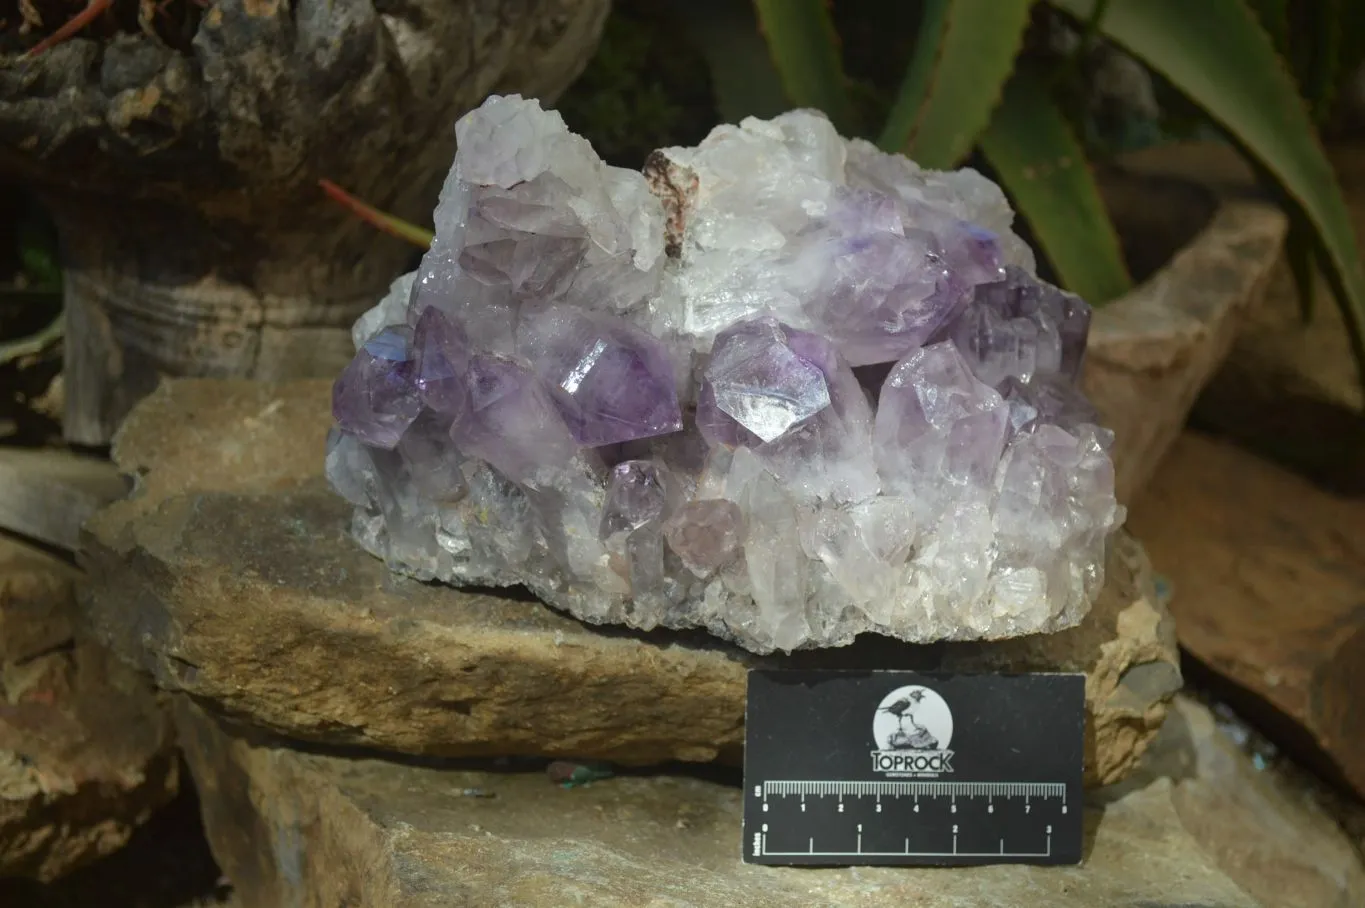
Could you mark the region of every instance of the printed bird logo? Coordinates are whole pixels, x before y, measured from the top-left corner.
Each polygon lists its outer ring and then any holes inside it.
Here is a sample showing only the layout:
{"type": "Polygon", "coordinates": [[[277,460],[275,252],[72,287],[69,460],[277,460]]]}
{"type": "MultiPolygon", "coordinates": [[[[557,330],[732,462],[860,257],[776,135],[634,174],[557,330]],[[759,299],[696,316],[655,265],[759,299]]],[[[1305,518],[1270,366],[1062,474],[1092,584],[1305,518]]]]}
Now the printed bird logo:
{"type": "Polygon", "coordinates": [[[897,730],[890,736],[889,743],[891,748],[897,750],[938,750],[939,742],[926,728],[917,723],[913,715],[914,710],[924,698],[924,691],[916,689],[911,691],[905,696],[879,709],[896,717],[898,724],[897,730]],[[908,731],[906,727],[907,722],[911,725],[908,731]]]}

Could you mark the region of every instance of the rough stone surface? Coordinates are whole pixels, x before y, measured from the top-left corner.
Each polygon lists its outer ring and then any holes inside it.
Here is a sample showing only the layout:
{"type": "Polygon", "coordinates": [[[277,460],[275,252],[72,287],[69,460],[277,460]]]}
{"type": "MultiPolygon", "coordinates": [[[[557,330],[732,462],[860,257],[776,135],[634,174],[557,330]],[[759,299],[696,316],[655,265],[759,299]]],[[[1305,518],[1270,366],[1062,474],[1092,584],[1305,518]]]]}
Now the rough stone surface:
{"type": "Polygon", "coordinates": [[[141,824],[177,792],[178,770],[169,720],[147,683],[101,649],[76,637],[76,589],[80,572],[42,552],[0,536],[0,876],[23,876],[47,881],[120,848],[141,824]]]}
{"type": "Polygon", "coordinates": [[[0,528],[24,537],[73,551],[79,546],[80,525],[99,507],[127,493],[127,484],[107,459],[75,455],[66,451],[7,447],[0,449],[0,528]]]}
{"type": "Polygon", "coordinates": [[[1173,782],[1171,801],[1181,822],[1209,858],[1248,893],[1270,908],[1345,908],[1365,904],[1365,865],[1360,852],[1335,820],[1311,800],[1287,785],[1274,768],[1259,769],[1203,704],[1183,694],[1173,701],[1171,713],[1138,772],[1105,797],[1116,798],[1165,776],[1173,782]]]}
{"type": "Polygon", "coordinates": [[[706,908],[719,905],[895,908],[994,908],[1006,905],[1046,905],[1058,908],[1278,908],[1311,904],[1337,907],[1358,891],[1340,837],[1287,804],[1253,807],[1255,820],[1286,822],[1288,830],[1247,825],[1246,767],[1211,766],[1206,757],[1208,727],[1194,728],[1205,740],[1179,748],[1199,758],[1174,777],[1156,774],[1141,786],[1092,798],[1085,813],[1087,836],[1083,865],[1059,868],[1012,866],[954,869],[790,869],[750,866],[740,862],[740,789],[681,776],[620,777],[565,791],[538,772],[509,773],[420,767],[300,753],[259,740],[236,737],[187,704],[178,712],[190,766],[203,791],[207,829],[216,854],[248,903],[403,908],[497,905],[518,908],[587,904],[609,908],[648,905],[706,908]],[[1303,832],[1332,849],[1318,861],[1287,830],[1303,832]],[[469,797],[470,788],[492,797],[469,797]],[[1336,900],[1308,902],[1319,894],[1336,900]]]}
{"type": "MultiPolygon", "coordinates": [[[[1332,298],[1330,282],[1319,273],[1313,283],[1314,302],[1307,320],[1286,257],[1280,257],[1263,298],[1251,308],[1223,366],[1205,388],[1192,414],[1198,425],[1230,437],[1337,488],[1358,495],[1365,493],[1365,392],[1340,305],[1332,298]]],[[[1358,244],[1365,234],[1365,147],[1358,142],[1328,145],[1327,151],[1342,188],[1358,244]]],[[[1228,172],[1223,157],[1210,152],[1206,166],[1228,172]]],[[[1242,185],[1255,185],[1255,175],[1247,172],[1242,185]]]]}
{"type": "Polygon", "coordinates": [[[736,761],[742,741],[744,671],[754,664],[821,664],[918,668],[997,666],[1085,671],[1091,711],[1087,777],[1092,784],[1122,777],[1160,721],[1165,701],[1180,683],[1173,637],[1139,546],[1123,534],[1114,538],[1105,590],[1082,626],[1060,634],[1016,641],[920,647],[872,637],[845,649],[766,661],[703,637],[599,631],[527,598],[459,591],[392,576],[346,537],[348,506],[320,483],[328,385],[324,382],[268,384],[187,380],[167,383],[130,415],[114,452],[121,468],[138,476],[138,493],[98,514],[88,526],[87,563],[95,580],[86,604],[91,624],[116,653],[154,674],[161,685],[298,739],[427,755],[530,754],[593,757],[638,764],[667,759],[736,761]]]}
{"type": "Polygon", "coordinates": [[[1113,439],[1076,386],[1092,312],[1084,301],[1038,279],[1003,192],[974,170],[930,171],[860,140],[844,140],[818,112],[803,110],[716,127],[697,147],[657,150],[641,172],[607,166],[553,111],[515,95],[491,97],[456,123],[459,148],[434,215],[435,237],[414,277],[403,279],[356,324],[357,355],[337,380],[328,479],[355,508],[354,536],[396,571],[462,586],[525,586],[546,602],[592,623],[704,630],[758,653],[844,645],[868,631],[915,643],[1005,638],[1074,627],[1100,592],[1107,536],[1122,522],[1109,452],[1113,439]],[[728,561],[698,574],[663,527],[684,503],[729,500],[744,518],[728,561]],[[634,462],[674,488],[659,510],[623,531],[598,537],[612,468],[634,462]],[[465,481],[428,488],[432,460],[465,481]],[[413,434],[421,456],[403,449],[413,434]]]}
{"type": "MultiPolygon", "coordinates": [[[[125,18],[105,29],[86,29],[29,61],[0,68],[0,145],[5,176],[41,192],[61,231],[67,321],[64,432],[73,442],[105,444],[132,402],[154,387],[158,374],[276,378],[334,374],[349,359],[348,327],[411,256],[409,245],[376,233],[319,191],[318,179],[332,180],[376,206],[418,223],[424,220],[454,149],[453,120],[499,89],[554,98],[577,76],[593,52],[609,9],[608,0],[415,0],[398,5],[368,0],[224,0],[207,7],[147,13],[145,24],[125,18]]],[[[6,40],[29,46],[64,20],[61,10],[42,11],[43,28],[8,31],[6,40]]]]}
{"type": "Polygon", "coordinates": [[[1134,505],[1134,523],[1150,548],[1156,568],[1170,579],[1181,644],[1193,657],[1233,685],[1226,693],[1244,712],[1274,728],[1281,739],[1365,796],[1365,714],[1360,700],[1365,684],[1365,500],[1332,497],[1283,469],[1229,444],[1188,432],[1180,438],[1145,494],[1134,505]]]}
{"type": "Polygon", "coordinates": [[[1217,178],[1240,165],[1219,153],[1216,171],[1196,163],[1204,149],[1179,146],[1125,156],[1122,161],[1127,176],[1106,187],[1110,209],[1135,221],[1139,245],[1158,235],[1183,232],[1212,206],[1213,213],[1194,237],[1126,296],[1096,310],[1092,323],[1081,385],[1101,415],[1103,425],[1113,431],[1117,499],[1128,504],[1146,484],[1184,426],[1196,398],[1224,360],[1247,313],[1262,298],[1282,249],[1288,221],[1278,206],[1221,183],[1217,178]]]}

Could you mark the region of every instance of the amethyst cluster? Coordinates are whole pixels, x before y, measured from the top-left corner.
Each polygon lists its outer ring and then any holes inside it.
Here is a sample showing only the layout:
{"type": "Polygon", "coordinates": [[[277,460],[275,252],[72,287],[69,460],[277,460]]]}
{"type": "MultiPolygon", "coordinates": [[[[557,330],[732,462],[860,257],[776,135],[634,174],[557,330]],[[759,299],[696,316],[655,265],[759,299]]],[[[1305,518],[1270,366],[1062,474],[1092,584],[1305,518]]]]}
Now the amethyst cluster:
{"type": "Polygon", "coordinates": [[[1106,538],[1123,517],[1113,495],[1110,437],[1077,387],[1091,312],[1084,302],[1036,279],[1030,250],[1009,230],[1013,215],[998,188],[971,170],[936,173],[837,134],[822,116],[804,111],[717,128],[698,148],[661,150],[640,173],[606,166],[554,113],[514,96],[493,98],[456,124],[459,151],[436,210],[436,239],[417,270],[355,324],[356,357],[336,382],[326,471],[335,489],[355,505],[354,535],[399,572],[460,585],[521,585],[582,619],[638,627],[702,627],[757,652],[843,644],[869,630],[911,641],[994,638],[1059,629],[1078,622],[1099,590],[1106,538]]]}

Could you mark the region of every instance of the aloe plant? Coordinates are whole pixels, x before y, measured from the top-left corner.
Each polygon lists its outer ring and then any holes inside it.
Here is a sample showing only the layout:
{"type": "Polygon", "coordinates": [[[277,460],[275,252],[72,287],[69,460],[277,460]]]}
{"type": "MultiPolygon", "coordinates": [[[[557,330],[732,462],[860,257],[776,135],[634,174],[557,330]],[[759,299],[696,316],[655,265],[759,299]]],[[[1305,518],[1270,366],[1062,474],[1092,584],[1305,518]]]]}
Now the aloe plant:
{"type": "MultiPolygon", "coordinates": [[[[1344,313],[1361,369],[1365,376],[1365,273],[1341,190],[1319,142],[1317,127],[1329,119],[1340,85],[1365,59],[1365,0],[1325,0],[1309,4],[1278,0],[924,0],[919,35],[884,125],[870,132],[885,150],[902,151],[927,167],[955,167],[975,149],[984,156],[1016,204],[1062,283],[1101,306],[1131,287],[1116,236],[1101,200],[1083,147],[1054,92],[1066,66],[1051,74],[1017,66],[1031,17],[1042,5],[1066,15],[1081,28],[1083,46],[1097,36],[1114,43],[1163,78],[1222,129],[1277,192],[1291,219],[1290,261],[1306,300],[1314,262],[1322,268],[1344,313]]],[[[820,0],[753,0],[753,11],[790,104],[824,108],[841,128],[857,127],[828,6],[820,0]]]]}

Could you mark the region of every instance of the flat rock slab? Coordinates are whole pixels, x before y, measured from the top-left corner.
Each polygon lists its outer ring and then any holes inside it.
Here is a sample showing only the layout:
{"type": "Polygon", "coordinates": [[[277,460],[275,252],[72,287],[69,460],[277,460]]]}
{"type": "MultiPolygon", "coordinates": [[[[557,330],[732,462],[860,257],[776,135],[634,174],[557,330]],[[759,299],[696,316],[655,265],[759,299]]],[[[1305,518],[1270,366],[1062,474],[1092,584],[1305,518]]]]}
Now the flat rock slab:
{"type": "MultiPolygon", "coordinates": [[[[1274,268],[1265,294],[1248,312],[1226,361],[1204,389],[1192,413],[1194,424],[1235,440],[1337,488],[1360,494],[1365,492],[1365,395],[1341,309],[1332,297],[1330,281],[1320,277],[1312,282],[1315,302],[1307,319],[1287,259],[1283,256],[1274,268]]],[[[1342,189],[1360,249],[1365,247],[1365,145],[1333,143],[1327,150],[1342,189]]],[[[1228,173],[1227,158],[1237,158],[1236,150],[1223,145],[1221,154],[1209,154],[1208,166],[1228,173]]],[[[1255,175],[1247,172],[1243,185],[1255,186],[1255,175]]]]}
{"type": "Polygon", "coordinates": [[[1365,864],[1351,837],[1281,765],[1261,769],[1220,725],[1208,708],[1186,695],[1177,696],[1170,716],[1135,774],[1121,784],[1098,793],[1091,799],[1098,804],[1110,803],[1165,779],[1171,780],[1170,801],[1184,829],[1193,836],[1206,856],[1260,903],[1275,908],[1349,908],[1365,904],[1365,864]]]}
{"type": "Polygon", "coordinates": [[[76,637],[76,588],[81,572],[45,552],[0,536],[0,877],[28,877],[46,882],[123,846],[135,830],[177,792],[179,767],[170,720],[147,682],[99,647],[76,637]]]}
{"type": "Polygon", "coordinates": [[[177,714],[189,762],[200,785],[210,843],[245,904],[409,908],[497,905],[506,908],[572,905],[778,908],[832,906],[946,908],[1046,905],[1055,908],[1255,908],[1339,908],[1360,904],[1360,862],[1341,832],[1320,816],[1304,814],[1291,802],[1247,806],[1244,789],[1255,772],[1241,754],[1212,738],[1219,733],[1203,708],[1186,703],[1161,755],[1174,774],[1147,769],[1141,783],[1098,793],[1086,809],[1087,843],[1083,865],[1058,868],[1003,866],[947,870],[898,868],[796,869],[742,864],[739,787],[677,776],[619,777],[568,790],[552,785],[543,772],[505,773],[443,769],[303,753],[233,734],[193,706],[181,703],[177,714]]]}
{"type": "Polygon", "coordinates": [[[0,447],[0,529],[70,550],[78,548],[81,524],[99,508],[127,494],[127,484],[114,465],[106,460],[78,455],[62,450],[21,449],[0,447]]]}
{"type": "Polygon", "coordinates": [[[1156,730],[1180,679],[1172,624],[1155,594],[1144,554],[1131,537],[1114,537],[1107,588],[1084,625],[1061,634],[996,643],[918,647],[873,638],[844,649],[762,660],[701,635],[640,634],[586,626],[531,599],[460,591],[394,576],[348,538],[349,507],[320,478],[328,416],[328,383],[265,384],[194,380],[169,383],[133,412],[116,445],[116,462],[139,478],[137,496],[100,512],[87,526],[86,564],[94,579],[85,609],[95,632],[120,656],[153,673],[161,687],[193,695],[199,703],[298,740],[431,756],[545,755],[603,759],[627,764],[738,759],[742,742],[746,669],[755,665],[1084,671],[1088,676],[1088,781],[1113,782],[1128,770],[1156,730]]]}
{"type": "Polygon", "coordinates": [[[1158,569],[1170,578],[1181,643],[1203,664],[1236,686],[1224,692],[1245,712],[1269,724],[1282,744],[1311,746],[1325,766],[1365,796],[1365,713],[1360,704],[1365,685],[1365,499],[1340,499],[1324,493],[1294,475],[1230,445],[1193,434],[1183,435],[1143,496],[1132,508],[1131,521],[1147,542],[1158,569]]]}
{"type": "MultiPolygon", "coordinates": [[[[1261,199],[1246,196],[1220,198],[1212,217],[1193,239],[1151,277],[1122,298],[1094,312],[1081,386],[1115,436],[1116,496],[1127,504],[1144,486],[1183,427],[1195,397],[1226,356],[1245,313],[1262,294],[1283,245],[1287,221],[1282,211],[1261,199]]],[[[1152,208],[1154,197],[1196,219],[1198,208],[1183,193],[1173,196],[1161,183],[1139,182],[1125,192],[1112,193],[1110,201],[1124,207],[1152,208]]],[[[1176,163],[1159,149],[1123,157],[1124,170],[1158,176],[1176,176],[1176,163]]]]}

